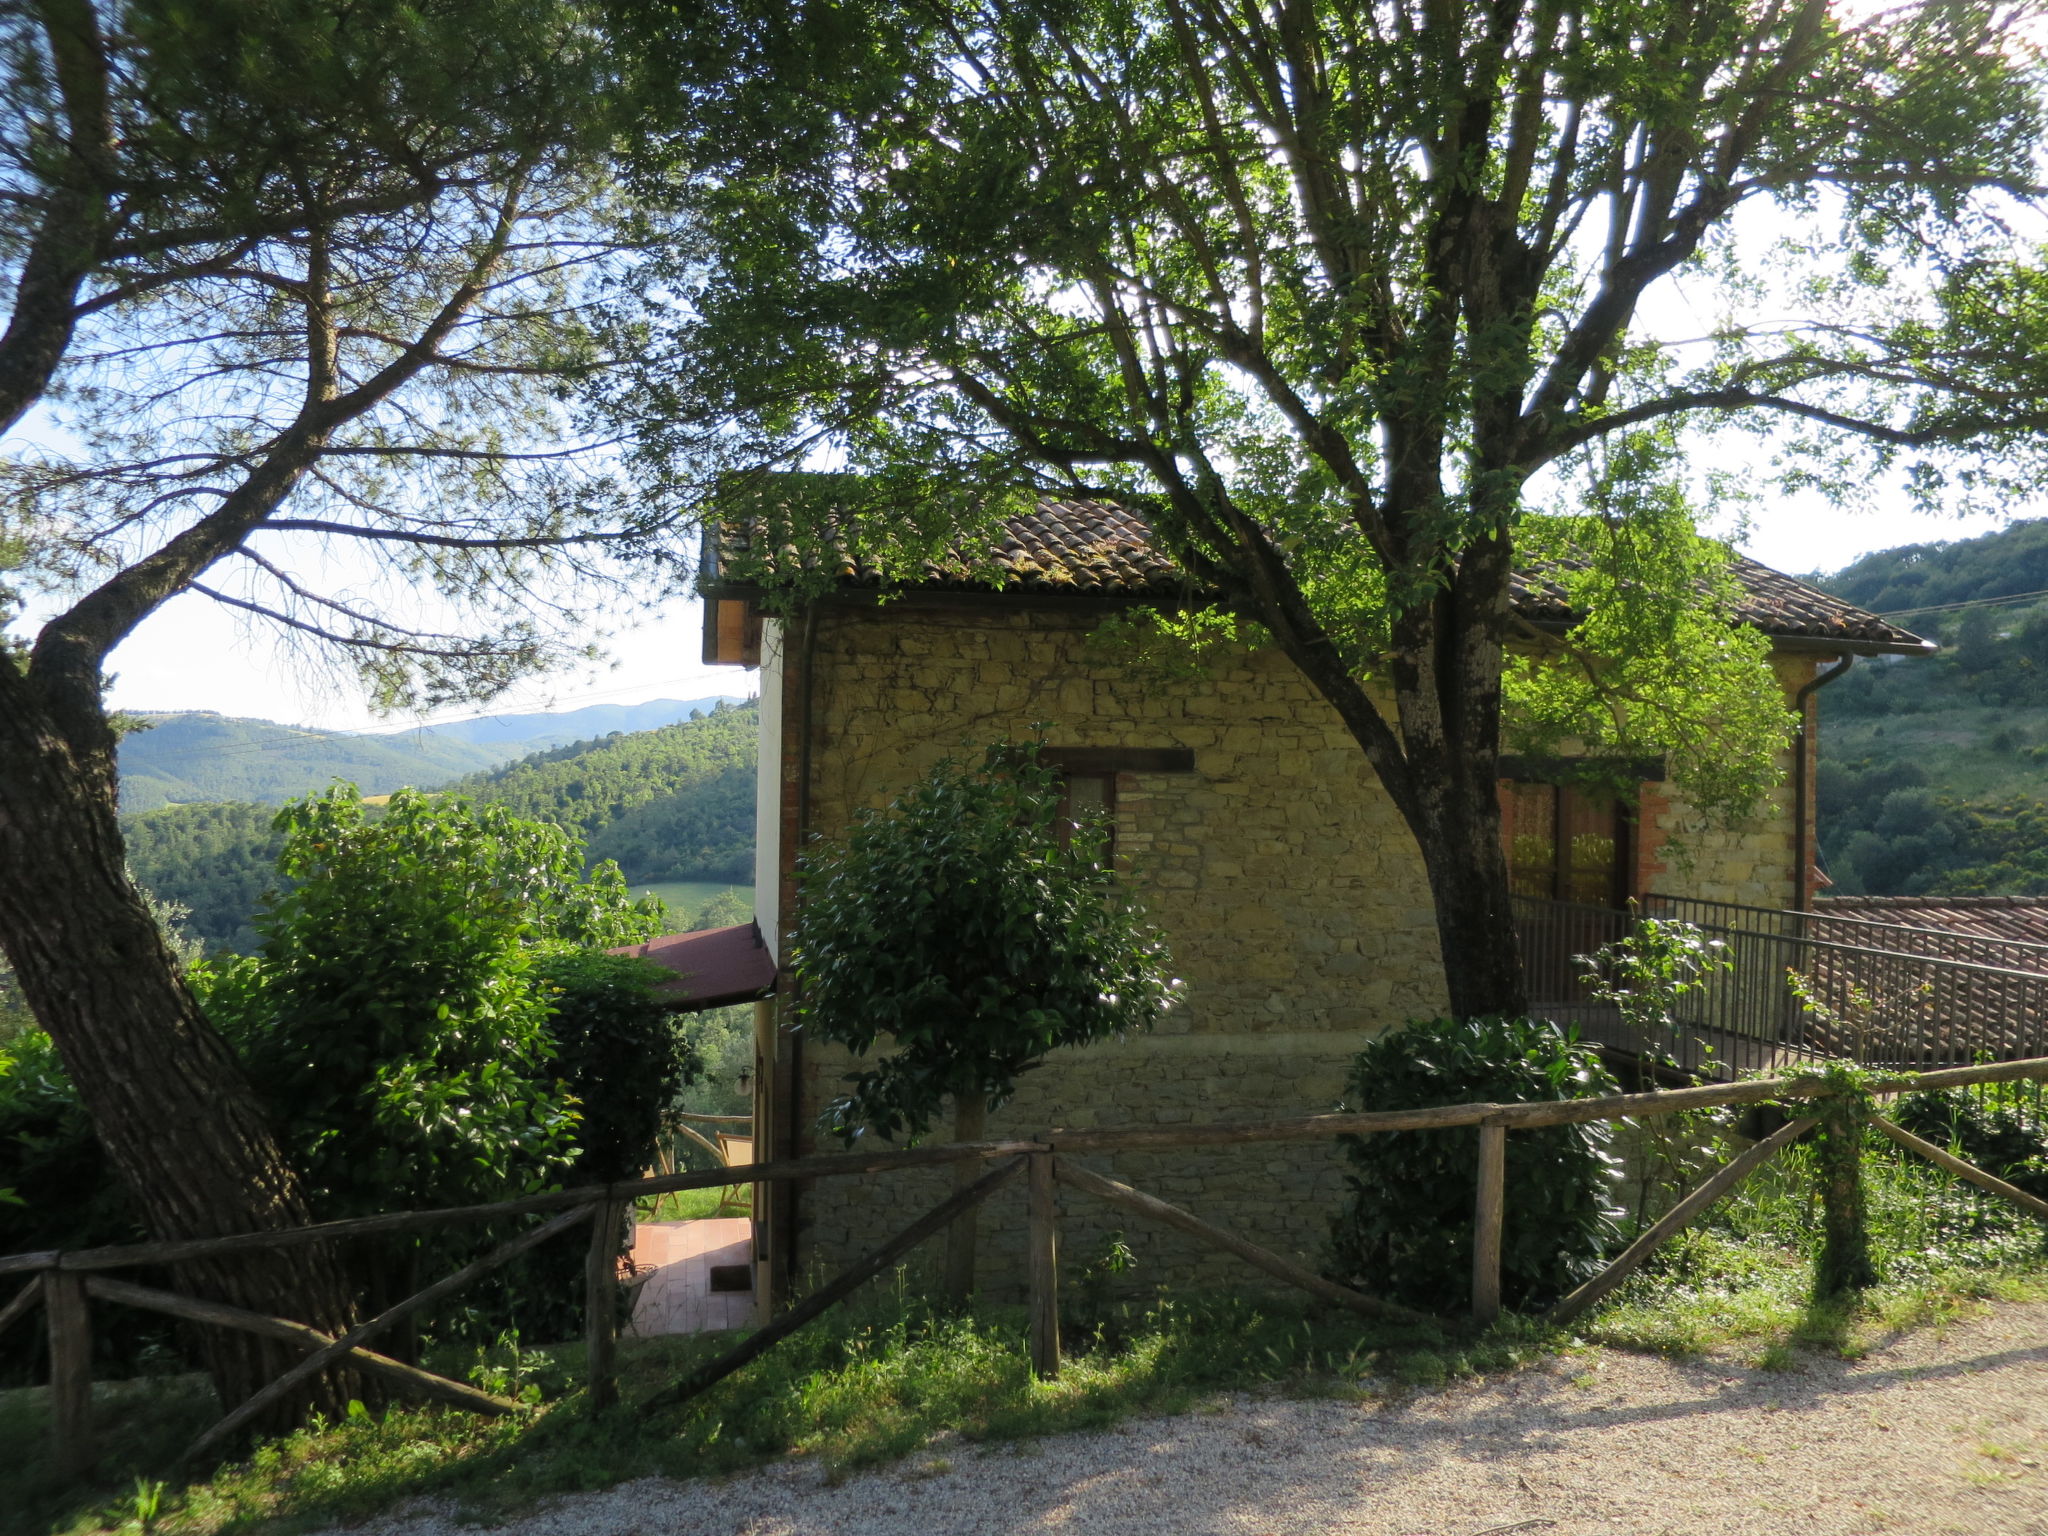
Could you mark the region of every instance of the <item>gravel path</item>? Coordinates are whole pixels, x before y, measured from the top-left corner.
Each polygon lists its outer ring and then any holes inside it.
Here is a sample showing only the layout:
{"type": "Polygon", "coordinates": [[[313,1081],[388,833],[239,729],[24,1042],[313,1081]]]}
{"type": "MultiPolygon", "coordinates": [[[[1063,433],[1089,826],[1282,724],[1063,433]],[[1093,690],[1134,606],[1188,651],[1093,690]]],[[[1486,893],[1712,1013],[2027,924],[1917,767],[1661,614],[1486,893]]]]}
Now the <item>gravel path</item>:
{"type": "MultiPolygon", "coordinates": [[[[897,1467],[828,1485],[819,1468],[798,1461],[722,1482],[639,1481],[597,1494],[555,1500],[507,1527],[521,1536],[963,1536],[1057,1533],[1092,1536],[1463,1536],[1525,1531],[1542,1536],[1869,1536],[2048,1536],[2048,1305],[2010,1305],[1882,1345],[1860,1361],[1814,1360],[1789,1371],[1762,1371],[1724,1360],[1670,1361],[1606,1351],[1579,1354],[1509,1376],[1373,1403],[1234,1399],[1215,1412],[1131,1422],[1116,1430],[993,1447],[942,1447],[897,1467]]],[[[449,1514],[418,1508],[367,1527],[380,1536],[450,1536],[462,1529],[449,1514]]]]}

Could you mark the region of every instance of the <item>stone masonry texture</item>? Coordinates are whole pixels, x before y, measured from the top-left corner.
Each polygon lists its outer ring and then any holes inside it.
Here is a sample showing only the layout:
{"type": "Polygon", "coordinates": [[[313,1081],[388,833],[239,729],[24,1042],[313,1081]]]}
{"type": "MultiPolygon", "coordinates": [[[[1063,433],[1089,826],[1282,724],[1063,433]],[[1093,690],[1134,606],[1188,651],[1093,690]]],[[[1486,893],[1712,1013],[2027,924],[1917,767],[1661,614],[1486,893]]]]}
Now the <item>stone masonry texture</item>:
{"type": "MultiPolygon", "coordinates": [[[[1026,1075],[1016,1099],[989,1117],[989,1136],[1024,1135],[1054,1127],[1190,1124],[1322,1113],[1338,1105],[1347,1061],[1374,1034],[1443,1009],[1441,969],[1426,879],[1411,839],[1338,717],[1277,651],[1233,651],[1194,679],[1155,676],[1091,642],[1096,617],[1060,609],[900,606],[821,612],[812,659],[810,830],[836,836],[858,806],[882,806],[943,756],[972,757],[990,741],[1026,739],[1041,722],[1050,747],[1190,748],[1193,772],[1120,775],[1117,787],[1117,855],[1171,946],[1186,999],[1153,1033],[1065,1054],[1026,1075]]],[[[1342,1155],[1329,1143],[1139,1152],[1087,1159],[1090,1165],[1312,1265],[1344,1191],[1342,1155]]],[[[1666,887],[1726,900],[1783,906],[1791,895],[1789,801],[1755,826],[1701,832],[1690,810],[1660,787],[1646,799],[1640,857],[1666,887]]],[[[820,1181],[800,1195],[795,1274],[835,1269],[945,1196],[947,1173],[820,1181]]],[[[1139,1259],[1132,1282],[1264,1288],[1265,1279],[1230,1257],[1062,1190],[1061,1268],[1085,1262],[1121,1230],[1139,1259]]],[[[982,1209],[981,1285],[998,1299],[1022,1294],[1023,1196],[1021,1179],[982,1209]]],[[[803,1043],[794,1123],[812,1125],[852,1065],[836,1047],[803,1043]]],[[[1808,664],[1787,669],[1788,683],[1812,675],[1808,664]]]]}

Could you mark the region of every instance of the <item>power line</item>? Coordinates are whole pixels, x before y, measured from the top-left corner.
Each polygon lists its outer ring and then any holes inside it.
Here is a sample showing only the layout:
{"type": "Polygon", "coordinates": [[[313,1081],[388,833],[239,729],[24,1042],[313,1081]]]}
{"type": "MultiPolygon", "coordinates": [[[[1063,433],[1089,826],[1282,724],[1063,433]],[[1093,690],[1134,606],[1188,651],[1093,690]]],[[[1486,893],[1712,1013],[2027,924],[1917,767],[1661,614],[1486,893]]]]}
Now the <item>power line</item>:
{"type": "Polygon", "coordinates": [[[1879,617],[1892,618],[1944,613],[1983,606],[1994,606],[2044,598],[2048,598],[2048,588],[2035,591],[1896,610],[1883,611],[1879,617]]]}

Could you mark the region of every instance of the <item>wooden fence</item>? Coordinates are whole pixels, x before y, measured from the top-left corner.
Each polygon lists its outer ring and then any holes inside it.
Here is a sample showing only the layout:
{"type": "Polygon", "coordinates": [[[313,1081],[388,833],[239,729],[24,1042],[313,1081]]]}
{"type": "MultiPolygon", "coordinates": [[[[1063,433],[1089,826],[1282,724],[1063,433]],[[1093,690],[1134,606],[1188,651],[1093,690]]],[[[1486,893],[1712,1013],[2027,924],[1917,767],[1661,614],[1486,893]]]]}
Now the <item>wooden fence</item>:
{"type": "MultiPolygon", "coordinates": [[[[67,1474],[82,1474],[94,1460],[90,1405],[91,1301],[138,1307],[204,1326],[247,1331],[305,1348],[305,1357],[202,1434],[185,1453],[188,1461],[215,1447],[319,1371],[345,1361],[419,1394],[486,1413],[518,1413],[520,1404],[377,1353],[368,1346],[409,1317],[562,1232],[590,1223],[584,1279],[588,1393],[599,1410],[617,1401],[618,1239],[629,1204],[648,1195],[721,1185],[884,1174],[972,1161],[988,1162],[989,1170],[725,1353],[658,1391],[639,1407],[645,1411],[679,1404],[732,1374],[886,1270],[1017,1175],[1026,1172],[1030,1355],[1034,1372],[1049,1379],[1060,1372],[1056,1188],[1061,1185],[1139,1217],[1180,1229],[1326,1302],[1375,1318],[1425,1322],[1421,1314],[1339,1284],[1180,1208],[1080,1165],[1075,1156],[1137,1150],[1297,1141],[1467,1127],[1477,1130],[1472,1313],[1480,1325],[1498,1316],[1507,1136],[1512,1131],[1737,1105],[1822,1099],[1837,1091],[1820,1079],[1800,1076],[1566,1101],[1488,1103],[1200,1126],[1057,1131],[1026,1139],[788,1159],[552,1192],[492,1204],[371,1216],[279,1231],[0,1257],[0,1275],[27,1275],[25,1285],[0,1308],[0,1333],[43,1304],[48,1328],[54,1455],[67,1474]],[[542,1222],[337,1337],[290,1320],[111,1278],[110,1271],[550,1212],[542,1222]]],[[[1664,1242],[1819,1121],[1815,1114],[1794,1119],[1719,1170],[1549,1314],[1558,1323],[1576,1317],[1615,1289],[1664,1242]]],[[[2048,1078],[2048,1058],[1896,1076],[1874,1085],[1880,1095],[2048,1078]]],[[[1950,1172],[2048,1219],[2048,1204],[1879,1117],[1880,1132],[1950,1172]]]]}

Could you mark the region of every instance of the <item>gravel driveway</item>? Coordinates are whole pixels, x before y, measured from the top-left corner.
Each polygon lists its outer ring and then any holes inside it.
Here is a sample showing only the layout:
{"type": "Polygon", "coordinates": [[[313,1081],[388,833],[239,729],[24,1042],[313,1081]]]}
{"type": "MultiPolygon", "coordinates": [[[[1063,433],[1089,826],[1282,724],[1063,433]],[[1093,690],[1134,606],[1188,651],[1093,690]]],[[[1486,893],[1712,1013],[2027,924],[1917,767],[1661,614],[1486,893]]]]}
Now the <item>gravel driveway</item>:
{"type": "MultiPolygon", "coordinates": [[[[2048,1536],[2048,1305],[2005,1305],[1953,1325],[1886,1343],[1859,1361],[1813,1360],[1795,1370],[1763,1371],[1724,1360],[1672,1361],[1605,1351],[1578,1354],[1509,1376],[1368,1403],[1233,1399],[1212,1412],[1128,1423],[1117,1430],[990,1447],[941,1446],[897,1467],[829,1486],[818,1467],[797,1462],[715,1483],[640,1481],[597,1494],[557,1499],[507,1527],[534,1536],[970,1536],[986,1533],[1072,1533],[1076,1536],[1497,1536],[1513,1530],[1552,1536],[1782,1536],[1786,1533],[2048,1536]]],[[[440,1536],[475,1530],[424,1508],[376,1522],[378,1536],[440,1536]]]]}

